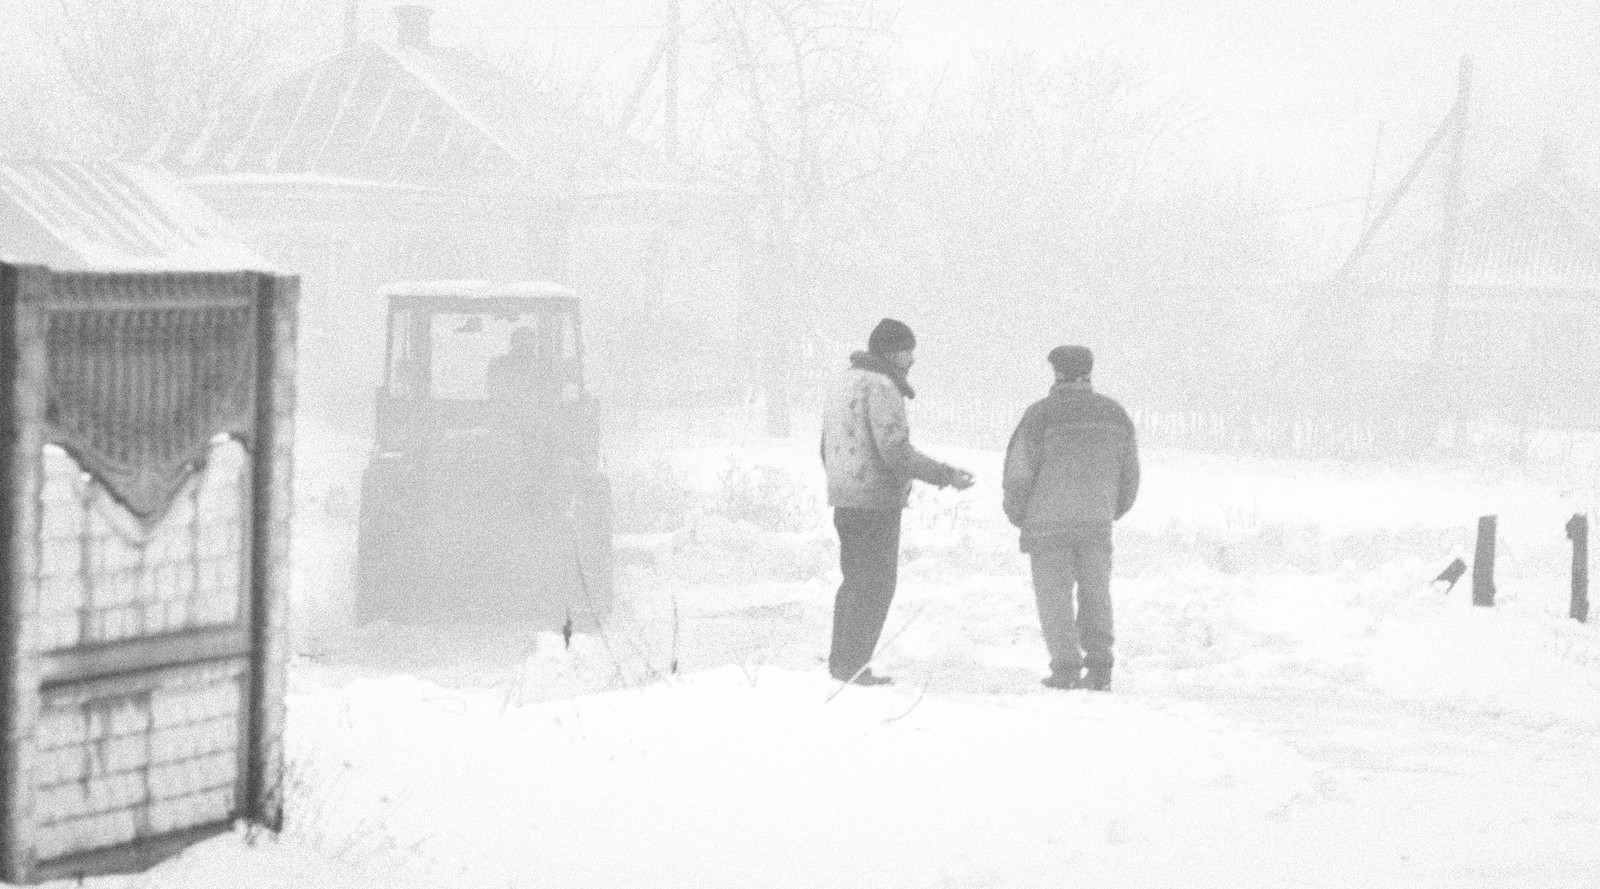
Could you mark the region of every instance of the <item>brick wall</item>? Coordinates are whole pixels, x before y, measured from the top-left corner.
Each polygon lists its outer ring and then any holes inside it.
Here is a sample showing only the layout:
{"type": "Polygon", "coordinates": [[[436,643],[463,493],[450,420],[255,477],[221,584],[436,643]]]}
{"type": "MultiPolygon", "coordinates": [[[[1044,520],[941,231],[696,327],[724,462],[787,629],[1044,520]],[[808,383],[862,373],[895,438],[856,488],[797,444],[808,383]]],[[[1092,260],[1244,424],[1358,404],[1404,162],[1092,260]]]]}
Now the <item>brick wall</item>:
{"type": "Polygon", "coordinates": [[[175,668],[116,680],[69,686],[44,695],[31,776],[35,786],[34,855],[41,861],[228,819],[236,804],[245,663],[239,660],[175,668]]]}
{"type": "Polygon", "coordinates": [[[202,834],[243,816],[275,828],[281,822],[287,603],[294,397],[296,281],[252,274],[243,289],[236,280],[155,275],[104,276],[93,299],[54,293],[48,269],[0,265],[0,447],[0,644],[0,878],[18,882],[145,868],[202,834]],[[52,392],[44,331],[52,298],[110,300],[111,310],[152,300],[174,308],[252,299],[259,319],[254,417],[211,440],[203,465],[154,524],[135,518],[61,446],[46,421],[46,393],[52,392]]]}
{"type": "MultiPolygon", "coordinates": [[[[69,686],[44,693],[31,775],[35,791],[34,854],[40,861],[229,818],[235,808],[243,726],[245,659],[165,670],[119,682],[69,686]]],[[[224,437],[213,443],[204,470],[191,477],[161,522],[147,532],[58,446],[43,448],[37,624],[38,651],[48,652],[241,622],[247,581],[245,518],[250,501],[248,456],[239,442],[224,437]]]]}
{"type": "Polygon", "coordinates": [[[249,503],[249,457],[237,441],[226,439],[214,442],[204,471],[190,478],[159,525],[149,533],[59,447],[46,446],[43,456],[44,479],[41,494],[41,548],[38,613],[39,650],[47,651],[239,621],[245,594],[246,511],[249,503]]]}

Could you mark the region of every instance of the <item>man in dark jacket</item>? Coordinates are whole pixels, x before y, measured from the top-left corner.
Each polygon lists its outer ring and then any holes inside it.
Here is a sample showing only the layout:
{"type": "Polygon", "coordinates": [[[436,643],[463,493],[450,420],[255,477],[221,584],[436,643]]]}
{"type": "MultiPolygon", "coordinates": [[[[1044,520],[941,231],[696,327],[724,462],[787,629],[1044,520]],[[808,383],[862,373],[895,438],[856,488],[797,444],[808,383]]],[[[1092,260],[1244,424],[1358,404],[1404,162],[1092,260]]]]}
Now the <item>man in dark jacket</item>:
{"type": "Polygon", "coordinates": [[[486,371],[486,384],[489,397],[494,400],[534,404],[545,408],[557,398],[560,386],[556,368],[549,354],[540,354],[537,329],[526,325],[514,327],[510,333],[507,351],[489,361],[486,371]]]}
{"type": "Polygon", "coordinates": [[[835,679],[874,686],[891,681],[867,668],[880,636],[895,591],[901,518],[914,479],[942,487],[970,488],[972,475],[923,455],[910,442],[904,402],[915,395],[905,376],[914,362],[915,337],[908,326],[885,317],[871,333],[867,352],[855,352],[825,403],[820,452],[828,480],[828,496],[840,542],[841,585],[836,598],[828,669],[835,679]]]}
{"type": "Polygon", "coordinates": [[[1131,509],[1139,487],[1139,466],[1134,428],[1124,409],[1115,401],[1091,390],[1092,352],[1084,346],[1060,346],[1047,356],[1055,372],[1055,383],[1047,397],[1029,406],[1008,444],[1003,478],[1004,508],[1009,520],[1021,530],[1021,550],[1031,556],[1033,581],[1044,640],[1051,659],[1051,675],[1042,682],[1053,688],[1109,689],[1113,657],[1113,629],[1110,587],[1113,523],[1131,509]]]}

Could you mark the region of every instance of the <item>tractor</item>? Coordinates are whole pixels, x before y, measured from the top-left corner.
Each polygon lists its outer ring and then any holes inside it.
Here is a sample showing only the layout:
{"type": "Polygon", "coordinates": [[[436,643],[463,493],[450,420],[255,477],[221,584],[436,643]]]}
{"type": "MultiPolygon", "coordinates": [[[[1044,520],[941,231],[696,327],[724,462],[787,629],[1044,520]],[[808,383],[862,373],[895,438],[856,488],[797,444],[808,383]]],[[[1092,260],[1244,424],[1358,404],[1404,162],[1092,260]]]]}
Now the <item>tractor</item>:
{"type": "Polygon", "coordinates": [[[359,624],[382,618],[401,623],[531,621],[550,629],[594,628],[608,614],[613,594],[610,486],[601,464],[598,411],[584,384],[580,299],[563,285],[541,282],[438,281],[388,285],[380,291],[388,306],[387,346],[382,381],[376,392],[374,450],[363,475],[357,548],[355,618],[359,624]]]}

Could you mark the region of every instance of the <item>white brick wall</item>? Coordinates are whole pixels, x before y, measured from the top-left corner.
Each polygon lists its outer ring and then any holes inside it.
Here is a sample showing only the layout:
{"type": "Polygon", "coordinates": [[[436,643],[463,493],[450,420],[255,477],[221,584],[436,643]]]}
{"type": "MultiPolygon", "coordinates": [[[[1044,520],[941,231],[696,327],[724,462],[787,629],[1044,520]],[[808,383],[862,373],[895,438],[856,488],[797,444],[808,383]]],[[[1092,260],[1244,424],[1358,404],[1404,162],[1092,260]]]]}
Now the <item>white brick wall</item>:
{"type": "Polygon", "coordinates": [[[93,484],[63,448],[45,447],[41,526],[41,569],[38,610],[41,627],[41,649],[46,651],[150,635],[191,627],[232,623],[240,619],[245,585],[245,511],[248,500],[249,460],[241,445],[229,438],[213,443],[205,470],[191,479],[157,527],[148,533],[100,486],[93,484]]]}
{"type": "MultiPolygon", "coordinates": [[[[257,719],[250,776],[264,787],[261,797],[250,796],[250,814],[275,825],[280,814],[285,678],[296,283],[285,280],[281,313],[274,311],[271,347],[279,369],[266,388],[276,434],[260,441],[272,459],[270,511],[261,518],[268,545],[261,627],[253,634],[255,669],[244,659],[105,676],[67,685],[41,686],[44,667],[79,655],[52,660],[51,652],[192,628],[246,625],[248,570],[245,557],[252,464],[249,455],[233,440],[213,441],[205,471],[192,479],[154,529],[143,528],[82,471],[65,451],[46,443],[37,424],[20,429],[13,473],[20,483],[14,513],[18,519],[8,555],[16,594],[9,604],[16,635],[6,680],[12,707],[3,750],[9,821],[1,826],[0,866],[8,877],[24,880],[44,862],[189,827],[222,822],[242,811],[240,769],[248,752],[239,748],[249,717],[257,719]],[[252,676],[260,681],[255,694],[245,695],[252,676]]],[[[18,293],[31,295],[16,317],[22,350],[17,387],[10,393],[25,416],[43,416],[44,329],[38,296],[49,292],[47,271],[32,268],[18,293]]]]}
{"type": "Polygon", "coordinates": [[[106,684],[78,691],[64,690],[47,701],[38,724],[38,748],[33,760],[35,853],[42,860],[224,819],[234,810],[242,731],[244,662],[237,661],[168,668],[119,693],[106,684]]]}

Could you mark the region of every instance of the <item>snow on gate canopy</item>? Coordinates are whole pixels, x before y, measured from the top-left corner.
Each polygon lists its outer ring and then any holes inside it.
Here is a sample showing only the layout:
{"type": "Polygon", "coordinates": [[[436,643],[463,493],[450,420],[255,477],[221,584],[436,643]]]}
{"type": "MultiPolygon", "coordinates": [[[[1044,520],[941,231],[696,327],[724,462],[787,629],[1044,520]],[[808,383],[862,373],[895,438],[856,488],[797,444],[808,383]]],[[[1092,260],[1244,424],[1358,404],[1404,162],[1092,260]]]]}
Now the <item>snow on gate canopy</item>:
{"type": "Polygon", "coordinates": [[[177,179],[161,169],[126,161],[0,160],[0,257],[8,261],[36,263],[63,270],[226,271],[245,269],[272,271],[275,267],[251,249],[211,209],[177,179]]]}

